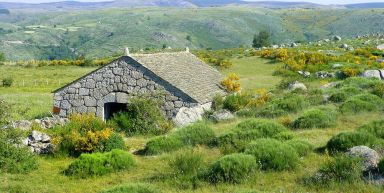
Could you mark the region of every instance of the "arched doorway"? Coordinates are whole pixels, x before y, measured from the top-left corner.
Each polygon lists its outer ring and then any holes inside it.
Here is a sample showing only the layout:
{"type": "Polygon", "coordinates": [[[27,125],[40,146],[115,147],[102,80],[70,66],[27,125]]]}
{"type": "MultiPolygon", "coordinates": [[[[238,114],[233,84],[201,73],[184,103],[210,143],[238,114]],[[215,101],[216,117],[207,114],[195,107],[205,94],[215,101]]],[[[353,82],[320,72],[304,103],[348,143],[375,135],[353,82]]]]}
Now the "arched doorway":
{"type": "Polygon", "coordinates": [[[126,111],[127,109],[127,104],[125,103],[109,102],[111,103],[105,103],[104,106],[104,119],[107,120],[111,119],[113,116],[115,114],[122,111],[126,111]]]}

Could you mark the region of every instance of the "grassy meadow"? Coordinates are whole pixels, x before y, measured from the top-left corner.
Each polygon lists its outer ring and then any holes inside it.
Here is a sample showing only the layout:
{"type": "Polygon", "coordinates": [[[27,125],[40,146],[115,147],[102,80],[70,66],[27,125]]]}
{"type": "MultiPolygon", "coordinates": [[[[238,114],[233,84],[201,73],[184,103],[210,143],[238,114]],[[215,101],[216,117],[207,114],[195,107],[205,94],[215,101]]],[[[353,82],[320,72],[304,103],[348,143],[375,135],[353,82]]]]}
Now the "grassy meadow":
{"type": "MultiPolygon", "coordinates": [[[[122,184],[141,182],[149,183],[156,189],[169,193],[183,192],[188,193],[196,192],[201,193],[220,192],[224,193],[283,192],[329,192],[336,193],[343,192],[358,193],[365,192],[370,193],[383,192],[383,187],[360,181],[355,183],[339,184],[329,188],[314,188],[303,185],[300,180],[303,176],[314,173],[324,162],[331,159],[329,155],[312,152],[307,156],[300,158],[300,166],[293,171],[257,171],[247,180],[239,184],[221,183],[213,185],[207,182],[198,181],[197,184],[192,184],[172,174],[172,170],[168,163],[184,149],[178,151],[152,156],[134,155],[138,165],[134,169],[85,179],[78,179],[65,176],[61,172],[75,159],[66,157],[60,157],[42,156],[38,158],[39,168],[28,174],[0,174],[0,192],[29,192],[52,193],[66,192],[77,193],[93,193],[122,184]]],[[[0,79],[7,77],[13,77],[15,81],[13,86],[9,88],[0,87],[0,96],[12,105],[12,115],[14,119],[32,119],[48,114],[52,106],[52,96],[51,91],[95,69],[94,67],[55,66],[37,67],[0,66],[0,71],[5,73],[0,74],[0,79]]],[[[269,90],[275,88],[283,78],[273,75],[276,69],[283,64],[255,56],[232,59],[233,64],[231,68],[222,70],[223,74],[235,73],[239,75],[243,90],[251,90],[264,88],[269,90]]],[[[308,141],[316,147],[323,147],[331,137],[342,131],[352,131],[364,123],[382,118],[382,112],[366,112],[366,113],[339,115],[334,126],[327,128],[301,129],[292,131],[295,138],[308,141]]],[[[195,151],[200,152],[204,159],[204,168],[224,154],[217,148],[212,148],[203,145],[194,147],[195,151]]],[[[213,128],[216,135],[224,134],[232,129],[236,124],[251,118],[237,118],[233,121],[218,123],[207,122],[213,128]]],[[[125,139],[131,153],[132,152],[142,149],[151,136],[134,136],[125,139]]],[[[311,80],[308,84],[313,88],[320,86],[319,80],[311,80]]],[[[293,120],[300,115],[302,111],[289,114],[289,118],[293,120]]],[[[279,122],[279,118],[272,118],[272,120],[279,122]]]]}

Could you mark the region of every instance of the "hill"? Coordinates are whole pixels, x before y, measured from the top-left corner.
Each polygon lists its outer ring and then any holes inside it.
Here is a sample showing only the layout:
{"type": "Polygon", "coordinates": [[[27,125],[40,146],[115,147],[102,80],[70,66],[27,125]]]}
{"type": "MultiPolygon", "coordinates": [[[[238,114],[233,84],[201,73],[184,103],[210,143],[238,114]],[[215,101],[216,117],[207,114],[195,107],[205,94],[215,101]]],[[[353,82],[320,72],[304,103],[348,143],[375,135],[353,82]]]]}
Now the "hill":
{"type": "Polygon", "coordinates": [[[313,41],[324,38],[328,38],[333,35],[341,35],[345,38],[363,34],[381,32],[384,26],[384,10],[380,9],[334,9],[330,10],[322,9],[275,9],[257,8],[245,6],[228,6],[226,7],[192,8],[142,8],[100,9],[89,11],[65,11],[11,10],[10,15],[0,15],[0,52],[4,52],[9,60],[48,59],[73,58],[83,55],[90,57],[100,57],[109,56],[115,53],[121,53],[123,48],[127,46],[134,50],[168,47],[183,49],[188,46],[194,49],[205,49],[209,48],[216,49],[250,45],[254,34],[266,29],[272,33],[272,39],[275,44],[286,43],[294,41],[313,41]]]}

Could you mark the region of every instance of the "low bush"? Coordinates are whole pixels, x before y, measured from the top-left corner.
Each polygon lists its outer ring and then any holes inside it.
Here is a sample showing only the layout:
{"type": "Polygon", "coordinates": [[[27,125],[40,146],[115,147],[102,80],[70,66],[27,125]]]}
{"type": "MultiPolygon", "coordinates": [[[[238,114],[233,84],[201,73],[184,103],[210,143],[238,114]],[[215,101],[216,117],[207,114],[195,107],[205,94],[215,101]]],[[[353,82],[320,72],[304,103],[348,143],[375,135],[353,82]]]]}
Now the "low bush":
{"type": "Polygon", "coordinates": [[[332,93],[334,94],[330,95],[329,100],[336,103],[340,103],[346,101],[348,97],[347,93],[343,92],[335,92],[337,93],[332,93]]]}
{"type": "Polygon", "coordinates": [[[315,109],[307,110],[299,117],[292,123],[292,127],[298,129],[323,128],[325,128],[333,126],[336,124],[336,114],[333,110],[324,108],[317,108],[315,109]]]}
{"type": "Polygon", "coordinates": [[[261,138],[273,137],[280,133],[288,131],[284,126],[273,121],[260,119],[254,119],[246,121],[240,123],[230,132],[226,134],[220,136],[216,139],[216,143],[221,149],[225,153],[230,153],[239,151],[243,150],[248,143],[253,140],[261,138]]]}
{"type": "Polygon", "coordinates": [[[108,173],[129,169],[136,165],[133,156],[127,152],[118,149],[105,153],[83,154],[68,166],[68,169],[64,170],[64,174],[68,176],[72,176],[78,178],[84,178],[94,176],[99,176],[104,175],[108,173]]]}
{"type": "Polygon", "coordinates": [[[13,81],[13,78],[9,77],[10,78],[4,78],[2,79],[2,83],[3,87],[11,87],[13,83],[14,79],[13,81]]]}
{"type": "Polygon", "coordinates": [[[281,98],[273,100],[261,109],[258,114],[259,116],[268,117],[277,117],[292,112],[298,112],[298,111],[303,109],[307,104],[302,96],[301,96],[297,94],[289,94],[281,98]]]}
{"type": "Polygon", "coordinates": [[[174,151],[180,149],[183,145],[182,141],[178,138],[172,135],[168,135],[170,136],[162,136],[151,139],[146,145],[144,149],[144,153],[147,155],[154,155],[167,152],[174,151]]]}
{"type": "Polygon", "coordinates": [[[252,155],[256,158],[256,160],[260,165],[263,170],[277,170],[275,171],[290,170],[296,168],[299,163],[299,156],[297,152],[290,146],[274,139],[259,139],[254,142],[248,145],[249,146],[245,149],[245,153],[252,155]]]}
{"type": "Polygon", "coordinates": [[[384,83],[379,83],[381,84],[376,84],[373,88],[371,92],[373,94],[379,97],[384,98],[384,83]]]}
{"type": "Polygon", "coordinates": [[[359,132],[342,132],[333,137],[328,141],[326,146],[328,150],[332,153],[340,152],[344,152],[350,148],[354,147],[355,146],[366,145],[364,146],[374,147],[374,146],[379,144],[379,142],[377,138],[371,134],[367,133],[359,132]]]}
{"type": "Polygon", "coordinates": [[[0,129],[0,173],[27,173],[38,168],[38,164],[36,156],[31,153],[28,149],[21,144],[21,139],[22,141],[23,134],[20,130],[14,129],[0,129]]]}
{"type": "Polygon", "coordinates": [[[110,125],[106,123],[102,120],[90,114],[88,115],[81,115],[75,114],[70,117],[70,122],[64,126],[55,128],[54,131],[55,133],[53,141],[58,145],[58,149],[60,153],[64,154],[68,154],[72,156],[78,156],[82,153],[103,152],[110,151],[113,149],[125,149],[125,143],[121,135],[120,135],[113,130],[110,125]]]}
{"type": "Polygon", "coordinates": [[[285,141],[290,140],[294,138],[294,136],[292,132],[287,131],[285,132],[278,133],[275,135],[271,137],[273,138],[280,141],[285,141]]]}
{"type": "Polygon", "coordinates": [[[383,158],[379,161],[378,165],[378,169],[381,174],[384,175],[384,158],[383,158]]]}
{"type": "Polygon", "coordinates": [[[161,193],[161,191],[155,188],[154,188],[148,184],[138,183],[134,183],[136,184],[129,184],[121,185],[105,190],[99,193],[161,193]]]}
{"type": "Polygon", "coordinates": [[[305,156],[309,154],[309,153],[313,151],[314,146],[308,142],[307,141],[297,140],[289,140],[285,142],[285,143],[292,147],[292,148],[296,150],[296,151],[299,155],[300,156],[305,156]]]}
{"type": "Polygon", "coordinates": [[[173,135],[181,140],[184,145],[189,145],[194,146],[199,144],[203,145],[204,144],[210,144],[215,138],[215,134],[213,130],[207,124],[203,123],[197,123],[190,125],[180,129],[176,131],[173,135]]]}
{"type": "Polygon", "coordinates": [[[338,155],[333,159],[322,165],[315,175],[309,177],[304,179],[304,181],[307,185],[324,186],[328,186],[334,183],[352,183],[361,180],[362,174],[361,161],[359,158],[342,155],[338,155]]]}
{"type": "Polygon", "coordinates": [[[381,109],[384,104],[381,98],[375,95],[366,93],[368,94],[362,94],[354,96],[349,99],[343,103],[340,107],[340,111],[344,113],[350,113],[369,112],[376,111],[380,109],[381,109]]]}
{"type": "Polygon", "coordinates": [[[1,127],[9,121],[10,115],[10,105],[6,102],[4,100],[0,99],[0,127],[1,127]]]}
{"type": "Polygon", "coordinates": [[[324,103],[323,91],[319,89],[312,89],[311,91],[310,89],[305,97],[305,101],[307,101],[311,104],[309,105],[320,105],[324,103]]]}
{"type": "Polygon", "coordinates": [[[223,108],[228,110],[234,112],[238,111],[243,108],[250,102],[250,98],[248,95],[244,94],[243,94],[235,93],[237,94],[232,94],[225,97],[223,104],[223,108]]]}
{"type": "Polygon", "coordinates": [[[177,153],[175,157],[169,163],[169,164],[173,171],[175,175],[185,175],[190,176],[195,175],[202,169],[203,165],[203,155],[200,153],[196,151],[192,150],[182,150],[181,152],[177,153]]]}
{"type": "Polygon", "coordinates": [[[115,114],[111,121],[113,124],[117,125],[118,131],[123,131],[129,136],[136,134],[152,134],[156,135],[163,134],[169,131],[172,127],[169,121],[168,122],[159,107],[159,104],[152,100],[135,98],[130,100],[130,104],[128,102],[126,111],[115,114]]]}
{"type": "Polygon", "coordinates": [[[358,129],[358,131],[362,132],[366,132],[371,134],[379,138],[384,139],[384,120],[376,120],[378,121],[373,121],[364,125],[360,126],[358,129]]]}
{"type": "Polygon", "coordinates": [[[249,178],[252,173],[258,168],[255,158],[253,156],[244,154],[230,154],[232,155],[227,155],[221,158],[214,163],[212,165],[209,169],[208,176],[208,180],[212,183],[226,182],[231,183],[239,183],[249,178]]]}

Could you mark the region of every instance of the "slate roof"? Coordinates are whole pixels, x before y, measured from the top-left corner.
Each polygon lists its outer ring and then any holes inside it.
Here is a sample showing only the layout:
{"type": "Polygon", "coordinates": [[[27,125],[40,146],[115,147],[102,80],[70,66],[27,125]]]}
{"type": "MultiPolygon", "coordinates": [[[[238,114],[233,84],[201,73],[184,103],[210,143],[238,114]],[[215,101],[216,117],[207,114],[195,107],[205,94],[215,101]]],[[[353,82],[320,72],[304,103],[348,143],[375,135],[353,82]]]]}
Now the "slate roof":
{"type": "MultiPolygon", "coordinates": [[[[208,65],[203,62],[194,55],[188,52],[172,52],[168,53],[142,54],[135,54],[121,57],[129,57],[136,61],[147,69],[151,71],[159,77],[183,92],[200,104],[211,102],[213,98],[216,94],[225,95],[225,91],[220,87],[220,82],[223,78],[219,71],[208,65]]],[[[53,93],[57,92],[76,82],[106,66],[107,66],[115,61],[103,66],[56,90],[53,93]]]]}
{"type": "Polygon", "coordinates": [[[217,70],[206,64],[199,59],[194,55],[188,52],[176,52],[172,53],[141,54],[130,55],[130,57],[163,79],[179,89],[201,104],[210,102],[215,95],[218,94],[224,95],[225,93],[220,86],[220,82],[223,78],[217,70]]]}

